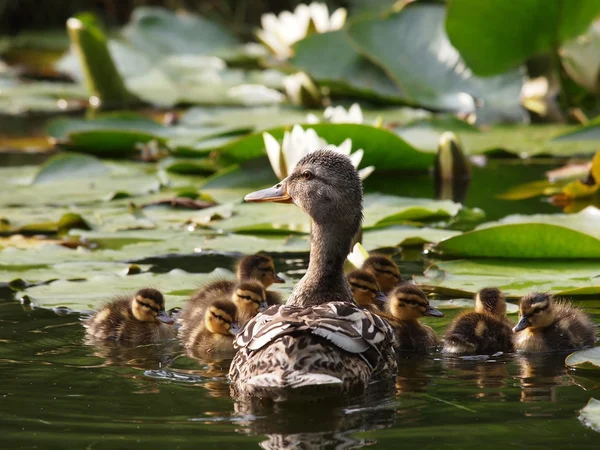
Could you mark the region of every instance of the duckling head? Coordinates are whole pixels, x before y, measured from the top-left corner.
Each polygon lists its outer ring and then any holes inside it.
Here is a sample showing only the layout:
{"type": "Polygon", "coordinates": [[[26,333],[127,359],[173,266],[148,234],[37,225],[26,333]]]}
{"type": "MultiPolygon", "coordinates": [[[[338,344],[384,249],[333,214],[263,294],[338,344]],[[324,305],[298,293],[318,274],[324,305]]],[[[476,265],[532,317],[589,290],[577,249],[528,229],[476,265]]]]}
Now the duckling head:
{"type": "Polygon", "coordinates": [[[428,300],[423,291],[414,285],[405,284],[399,286],[392,291],[388,305],[389,311],[396,319],[408,321],[415,320],[425,316],[443,317],[443,313],[434,307],[430,305],[428,300]]]}
{"type": "Polygon", "coordinates": [[[244,257],[239,263],[237,269],[237,276],[239,280],[247,280],[254,279],[259,281],[265,289],[272,285],[274,283],[283,283],[286,281],[276,274],[273,260],[269,256],[256,254],[244,257]]]}
{"type": "Polygon", "coordinates": [[[375,301],[387,302],[388,298],[380,291],[376,278],[371,274],[364,270],[356,270],[347,274],[346,277],[350,285],[354,297],[357,303],[362,306],[366,306],[373,305],[375,301]]]}
{"type": "Polygon", "coordinates": [[[138,290],[133,298],[131,307],[133,315],[137,320],[144,322],[153,322],[158,321],[169,324],[173,324],[174,320],[168,316],[165,310],[165,303],[164,298],[161,292],[152,288],[145,288],[138,290]]]}
{"type": "Polygon", "coordinates": [[[518,332],[528,328],[532,330],[543,329],[551,325],[554,320],[553,297],[547,293],[540,293],[534,292],[523,297],[520,302],[520,318],[518,323],[513,329],[514,332],[518,332]]]}
{"type": "Polygon", "coordinates": [[[231,299],[234,304],[240,313],[247,316],[252,317],[265,310],[268,306],[266,300],[266,294],[262,284],[256,281],[246,281],[238,284],[233,293],[231,299]]]}
{"type": "Polygon", "coordinates": [[[219,300],[213,302],[206,310],[204,318],[206,328],[210,333],[215,334],[226,335],[224,336],[236,335],[239,330],[237,322],[237,310],[235,305],[228,301],[219,300]]]}
{"type": "Polygon", "coordinates": [[[506,304],[504,295],[498,288],[484,288],[477,292],[475,298],[475,311],[479,313],[487,313],[501,318],[505,316],[506,312],[506,304]]]}
{"type": "Polygon", "coordinates": [[[372,274],[376,279],[382,291],[386,292],[390,292],[401,280],[399,268],[390,258],[380,255],[372,255],[363,264],[362,268],[372,274]]]}

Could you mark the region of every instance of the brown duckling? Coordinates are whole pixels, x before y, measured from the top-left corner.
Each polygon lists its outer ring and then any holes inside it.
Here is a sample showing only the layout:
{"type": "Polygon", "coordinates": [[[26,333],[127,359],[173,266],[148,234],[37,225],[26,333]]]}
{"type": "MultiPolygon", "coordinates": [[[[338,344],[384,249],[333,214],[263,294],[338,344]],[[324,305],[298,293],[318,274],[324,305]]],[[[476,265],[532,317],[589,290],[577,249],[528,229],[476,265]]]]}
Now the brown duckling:
{"type": "MultiPolygon", "coordinates": [[[[239,281],[244,281],[253,279],[258,280],[266,290],[274,283],[283,283],[286,281],[276,274],[273,260],[269,256],[258,254],[253,255],[249,255],[241,259],[237,267],[237,277],[239,281]]],[[[276,292],[267,290],[266,293],[267,304],[270,306],[282,303],[281,295],[276,292]]]]}
{"type": "Polygon", "coordinates": [[[121,296],[114,299],[92,315],[84,324],[87,334],[94,339],[124,343],[135,345],[152,344],[175,337],[176,333],[172,325],[174,321],[166,314],[164,296],[157,290],[150,287],[138,290],[133,297],[121,296]]]}
{"type": "Polygon", "coordinates": [[[203,313],[195,316],[188,322],[186,327],[180,330],[180,336],[187,351],[191,356],[200,357],[212,356],[216,354],[221,355],[234,355],[233,339],[239,330],[238,321],[238,311],[235,304],[229,300],[214,300],[204,308],[203,313]]]}
{"type": "Polygon", "coordinates": [[[237,309],[237,315],[242,326],[249,320],[260,312],[267,308],[265,291],[262,285],[257,281],[251,280],[231,285],[231,281],[220,281],[212,283],[207,287],[196,292],[186,303],[182,309],[179,317],[179,321],[181,328],[179,332],[180,336],[188,332],[189,328],[196,323],[197,318],[204,316],[206,308],[217,300],[222,301],[230,301],[237,309]]]}
{"type": "Polygon", "coordinates": [[[517,350],[529,352],[542,352],[563,351],[583,348],[594,345],[596,341],[596,326],[586,313],[564,301],[558,301],[548,293],[540,293],[534,292],[523,297],[520,302],[520,320],[513,329],[516,334],[514,338],[514,345],[517,350]]]}
{"type": "Polygon", "coordinates": [[[417,320],[425,316],[443,317],[443,313],[431,305],[422,290],[415,286],[410,284],[404,284],[395,288],[389,296],[389,300],[386,306],[386,310],[391,317],[386,316],[396,335],[397,339],[396,351],[425,351],[428,347],[437,346],[441,341],[436,333],[431,327],[422,324],[417,320]]]}
{"type": "Polygon", "coordinates": [[[457,316],[446,331],[443,352],[451,354],[491,354],[499,352],[514,352],[511,325],[506,318],[506,304],[504,295],[498,288],[484,288],[475,295],[475,311],[465,312],[457,316]]]}
{"type": "Polygon", "coordinates": [[[402,282],[399,269],[395,262],[383,255],[373,255],[366,259],[361,268],[372,274],[376,279],[381,291],[387,295],[400,283],[402,282]]]}
{"type": "Polygon", "coordinates": [[[350,285],[354,298],[359,305],[375,313],[383,312],[384,306],[388,299],[381,291],[375,277],[370,273],[364,270],[360,269],[351,272],[346,275],[347,280],[350,285]]]}

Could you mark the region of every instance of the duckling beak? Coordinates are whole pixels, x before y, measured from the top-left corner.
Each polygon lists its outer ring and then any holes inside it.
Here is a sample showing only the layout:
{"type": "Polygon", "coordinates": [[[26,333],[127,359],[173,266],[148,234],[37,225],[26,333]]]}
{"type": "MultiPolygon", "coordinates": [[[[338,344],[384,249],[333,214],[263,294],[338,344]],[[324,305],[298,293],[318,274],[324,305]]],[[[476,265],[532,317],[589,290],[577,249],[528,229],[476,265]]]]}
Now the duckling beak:
{"type": "Polygon", "coordinates": [[[261,301],[259,304],[258,312],[264,312],[268,307],[268,305],[266,301],[261,301]]]}
{"type": "Polygon", "coordinates": [[[444,317],[444,315],[441,311],[434,307],[430,305],[428,305],[426,310],[425,313],[426,316],[439,317],[444,317]]]}
{"type": "Polygon", "coordinates": [[[376,292],[375,301],[376,301],[384,303],[387,303],[389,300],[388,296],[383,293],[384,292],[378,291],[376,292]]]}
{"type": "Polygon", "coordinates": [[[273,187],[257,191],[248,194],[243,198],[247,202],[266,202],[289,203],[294,203],[291,197],[287,191],[287,179],[285,179],[273,187]]]}
{"type": "Polygon", "coordinates": [[[234,336],[238,334],[239,330],[239,325],[236,323],[231,323],[229,330],[228,330],[230,334],[234,335],[234,336]]]}
{"type": "Polygon", "coordinates": [[[515,327],[513,327],[513,332],[519,332],[531,326],[530,322],[526,316],[522,316],[519,321],[515,327]]]}
{"type": "Polygon", "coordinates": [[[157,316],[156,318],[160,321],[167,324],[174,324],[174,319],[173,319],[167,314],[165,310],[161,310],[157,316]]]}
{"type": "Polygon", "coordinates": [[[274,283],[285,283],[285,280],[281,277],[279,275],[275,274],[274,281],[274,283]]]}

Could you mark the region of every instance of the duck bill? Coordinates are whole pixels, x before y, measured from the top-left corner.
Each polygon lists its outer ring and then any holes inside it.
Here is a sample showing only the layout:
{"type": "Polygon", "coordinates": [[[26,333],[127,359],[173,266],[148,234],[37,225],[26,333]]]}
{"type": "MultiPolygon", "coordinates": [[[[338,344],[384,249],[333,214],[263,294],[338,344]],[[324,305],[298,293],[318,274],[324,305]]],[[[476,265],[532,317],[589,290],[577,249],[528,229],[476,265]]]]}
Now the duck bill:
{"type": "Polygon", "coordinates": [[[243,199],[247,202],[265,202],[288,203],[294,203],[291,197],[287,191],[287,179],[284,180],[272,187],[247,194],[243,199]]]}
{"type": "Polygon", "coordinates": [[[387,303],[389,300],[388,296],[383,293],[384,292],[378,291],[377,292],[375,297],[375,301],[381,302],[383,303],[387,303]]]}
{"type": "Polygon", "coordinates": [[[258,311],[260,312],[264,312],[268,307],[268,305],[266,301],[261,301],[259,305],[258,311]]]}
{"type": "Polygon", "coordinates": [[[275,273],[274,282],[275,283],[285,283],[285,279],[284,279],[278,275],[276,274],[275,273]]]}
{"type": "Polygon", "coordinates": [[[513,332],[519,332],[531,326],[531,324],[527,317],[523,316],[519,321],[515,327],[513,328],[513,332]]]}
{"type": "Polygon", "coordinates": [[[166,311],[162,310],[163,311],[160,311],[156,318],[161,322],[171,325],[174,324],[174,319],[173,319],[167,315],[166,311]]]}
{"type": "Polygon", "coordinates": [[[239,332],[239,325],[236,323],[232,323],[230,326],[229,330],[228,330],[231,335],[236,336],[239,332]]]}
{"type": "Polygon", "coordinates": [[[425,312],[426,317],[427,316],[438,317],[444,317],[444,315],[441,311],[436,308],[432,306],[428,306],[425,312]]]}

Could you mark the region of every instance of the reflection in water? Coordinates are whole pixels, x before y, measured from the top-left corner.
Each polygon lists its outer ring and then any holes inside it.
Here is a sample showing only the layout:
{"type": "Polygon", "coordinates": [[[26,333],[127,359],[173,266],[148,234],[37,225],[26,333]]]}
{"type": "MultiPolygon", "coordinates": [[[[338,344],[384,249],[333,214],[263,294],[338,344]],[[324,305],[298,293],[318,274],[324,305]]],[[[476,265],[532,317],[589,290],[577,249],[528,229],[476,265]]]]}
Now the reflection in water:
{"type": "MultiPolygon", "coordinates": [[[[521,393],[520,398],[521,402],[557,402],[555,387],[570,385],[573,381],[566,376],[566,369],[564,364],[564,360],[568,353],[540,353],[538,354],[518,354],[516,357],[520,367],[520,372],[519,376],[521,389],[521,393]]],[[[540,415],[533,410],[526,415],[540,415]]]]}
{"type": "Polygon", "coordinates": [[[101,341],[97,340],[92,337],[86,336],[84,340],[85,344],[93,347],[93,355],[104,360],[104,366],[128,366],[139,369],[153,369],[159,367],[167,367],[172,362],[179,352],[179,344],[176,340],[172,340],[157,344],[137,346],[126,346],[119,343],[101,341]]]}
{"type": "Polygon", "coordinates": [[[433,379],[433,375],[439,368],[439,361],[436,361],[433,356],[429,356],[424,354],[412,354],[408,352],[404,352],[398,359],[398,373],[395,384],[397,393],[400,394],[412,392],[426,392],[433,379]]]}
{"type": "Polygon", "coordinates": [[[507,381],[509,376],[508,367],[511,357],[507,355],[500,354],[490,356],[486,355],[470,356],[466,356],[460,357],[447,355],[444,360],[448,369],[456,372],[453,376],[476,388],[470,395],[476,398],[488,401],[504,401],[506,397],[505,389],[508,385],[507,381]]]}

